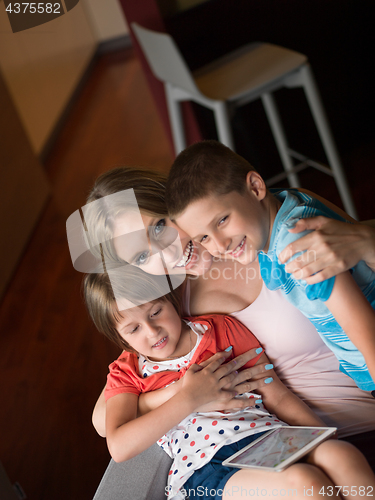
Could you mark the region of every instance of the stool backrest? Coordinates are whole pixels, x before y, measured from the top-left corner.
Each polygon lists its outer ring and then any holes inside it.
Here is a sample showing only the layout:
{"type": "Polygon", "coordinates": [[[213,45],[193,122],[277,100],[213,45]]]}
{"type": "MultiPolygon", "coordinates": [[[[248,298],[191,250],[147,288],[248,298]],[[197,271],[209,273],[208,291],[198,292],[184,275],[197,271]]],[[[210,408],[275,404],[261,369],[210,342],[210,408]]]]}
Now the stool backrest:
{"type": "Polygon", "coordinates": [[[162,81],[181,88],[194,95],[200,95],[190,71],[177,46],[171,36],[165,33],[158,32],[144,28],[136,23],[131,23],[132,28],[148,62],[155,76],[162,81]]]}

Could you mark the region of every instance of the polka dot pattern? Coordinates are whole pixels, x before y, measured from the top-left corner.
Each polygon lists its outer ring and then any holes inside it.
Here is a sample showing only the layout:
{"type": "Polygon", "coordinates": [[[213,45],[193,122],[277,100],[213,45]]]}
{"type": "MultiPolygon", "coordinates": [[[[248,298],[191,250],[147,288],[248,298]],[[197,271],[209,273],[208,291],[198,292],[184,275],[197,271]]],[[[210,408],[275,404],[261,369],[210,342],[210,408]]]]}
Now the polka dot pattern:
{"type": "MultiPolygon", "coordinates": [[[[217,451],[223,446],[237,441],[247,436],[267,430],[276,425],[280,425],[280,421],[269,414],[261,403],[246,410],[227,412],[200,413],[196,412],[182,421],[179,425],[174,428],[157,443],[175,459],[168,475],[168,486],[173,496],[181,488],[193,471],[209,462],[217,451]]],[[[181,358],[164,362],[152,362],[141,356],[138,361],[139,371],[144,378],[152,376],[166,370],[182,371],[186,369],[190,359],[181,358]]],[[[254,394],[246,393],[242,398],[255,398],[254,394]]]]}

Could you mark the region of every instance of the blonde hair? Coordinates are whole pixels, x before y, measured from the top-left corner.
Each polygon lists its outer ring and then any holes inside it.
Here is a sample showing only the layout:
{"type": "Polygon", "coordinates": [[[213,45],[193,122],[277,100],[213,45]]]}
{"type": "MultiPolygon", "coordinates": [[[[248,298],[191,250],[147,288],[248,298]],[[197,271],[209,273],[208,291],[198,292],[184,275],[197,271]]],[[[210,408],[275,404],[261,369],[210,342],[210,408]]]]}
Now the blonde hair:
{"type": "Polygon", "coordinates": [[[112,241],[114,229],[114,222],[117,217],[128,210],[136,210],[135,204],[130,205],[126,196],[110,196],[130,189],[134,191],[137,207],[142,212],[151,216],[163,218],[167,216],[165,197],[165,190],[166,176],[159,172],[133,167],[118,167],[104,173],[98,177],[87,199],[84,209],[84,219],[88,236],[90,250],[99,258],[104,256],[115,262],[119,261],[112,241]]]}

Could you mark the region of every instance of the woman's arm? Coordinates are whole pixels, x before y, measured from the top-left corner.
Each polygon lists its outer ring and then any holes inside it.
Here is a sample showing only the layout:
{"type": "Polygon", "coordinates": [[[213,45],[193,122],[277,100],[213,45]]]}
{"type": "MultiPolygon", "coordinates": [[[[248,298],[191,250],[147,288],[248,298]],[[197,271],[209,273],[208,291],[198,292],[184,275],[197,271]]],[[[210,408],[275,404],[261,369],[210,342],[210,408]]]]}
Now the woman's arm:
{"type": "Polygon", "coordinates": [[[106,425],[105,421],[106,417],[106,404],[104,394],[106,386],[105,385],[95,405],[92,416],[92,422],[94,427],[98,434],[102,437],[106,437],[106,425]]]}
{"type": "MultiPolygon", "coordinates": [[[[264,405],[269,412],[275,414],[279,418],[290,425],[317,426],[325,426],[326,424],[301,400],[288,389],[281,381],[273,370],[269,372],[274,381],[270,384],[266,384],[258,389],[263,398],[264,405]]],[[[258,361],[260,363],[269,363],[267,356],[264,353],[258,361]]]]}
{"type": "Polygon", "coordinates": [[[348,271],[336,277],[332,292],[330,297],[325,303],[339,324],[353,343],[362,354],[373,379],[375,382],[375,312],[348,271]]]}
{"type": "Polygon", "coordinates": [[[308,284],[314,284],[329,278],[349,269],[362,260],[375,271],[375,228],[374,221],[351,224],[319,216],[312,218],[299,220],[294,228],[289,231],[295,233],[307,230],[314,231],[287,246],[279,255],[280,263],[285,263],[295,254],[299,252],[306,252],[286,265],[286,271],[294,274],[297,279],[305,279],[308,284]]]}
{"type": "Polygon", "coordinates": [[[218,353],[213,356],[211,361],[203,370],[197,365],[192,365],[184,375],[181,390],[169,400],[154,410],[142,416],[137,418],[138,395],[125,393],[116,395],[107,401],[106,426],[107,444],[112,457],[117,462],[128,460],[148,448],[173,427],[199,407],[215,399],[225,400],[230,399],[236,394],[232,391],[223,390],[226,385],[231,383],[235,377],[235,373],[231,373],[233,360],[223,366],[223,361],[227,358],[227,353],[218,353]]]}

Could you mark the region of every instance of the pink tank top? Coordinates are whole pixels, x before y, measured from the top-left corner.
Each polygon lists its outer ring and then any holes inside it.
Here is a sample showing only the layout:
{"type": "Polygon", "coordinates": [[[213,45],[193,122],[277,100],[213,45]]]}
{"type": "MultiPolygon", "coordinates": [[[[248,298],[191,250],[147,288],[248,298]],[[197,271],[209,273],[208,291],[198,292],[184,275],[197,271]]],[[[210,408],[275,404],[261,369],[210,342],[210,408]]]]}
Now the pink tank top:
{"type": "MultiPolygon", "coordinates": [[[[370,394],[359,389],[351,379],[339,370],[339,364],[335,356],[324,343],[309,320],[291,304],[286,300],[280,290],[270,292],[264,284],[261,292],[255,301],[243,310],[231,314],[244,324],[258,339],[263,346],[268,357],[272,361],[279,376],[286,386],[309,405],[328,425],[338,427],[340,437],[375,429],[375,400],[370,394]]],[[[188,279],[184,297],[184,311],[190,316],[190,285],[188,279]]]]}

